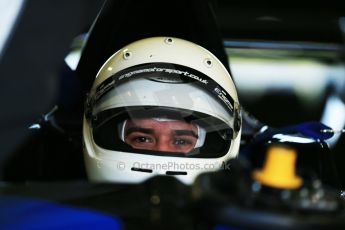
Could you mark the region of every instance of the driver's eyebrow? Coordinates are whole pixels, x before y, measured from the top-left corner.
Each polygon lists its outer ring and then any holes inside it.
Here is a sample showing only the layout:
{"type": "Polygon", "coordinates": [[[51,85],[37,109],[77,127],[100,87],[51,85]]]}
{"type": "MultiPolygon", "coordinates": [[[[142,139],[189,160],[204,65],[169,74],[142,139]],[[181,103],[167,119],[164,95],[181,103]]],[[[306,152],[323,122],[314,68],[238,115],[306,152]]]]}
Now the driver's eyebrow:
{"type": "Polygon", "coordinates": [[[127,136],[132,133],[135,132],[139,132],[147,134],[153,134],[154,132],[154,130],[152,129],[143,128],[139,127],[131,127],[129,128],[128,128],[126,132],[126,136],[127,136]]]}
{"type": "Polygon", "coordinates": [[[198,138],[198,136],[194,131],[190,130],[175,130],[173,131],[175,135],[180,136],[192,136],[196,138],[198,138]]]}

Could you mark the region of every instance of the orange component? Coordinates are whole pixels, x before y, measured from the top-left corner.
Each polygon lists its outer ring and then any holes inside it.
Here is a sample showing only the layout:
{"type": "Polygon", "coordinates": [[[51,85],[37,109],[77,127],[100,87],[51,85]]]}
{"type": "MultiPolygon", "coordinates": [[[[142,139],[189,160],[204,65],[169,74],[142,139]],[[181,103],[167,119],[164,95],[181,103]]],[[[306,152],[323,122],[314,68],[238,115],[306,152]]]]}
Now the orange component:
{"type": "Polygon", "coordinates": [[[275,146],[270,148],[269,148],[263,169],[260,171],[255,171],[253,174],[254,179],[264,185],[281,189],[295,189],[299,188],[302,184],[302,180],[299,176],[295,175],[296,162],[297,152],[293,149],[280,146],[275,146]]]}

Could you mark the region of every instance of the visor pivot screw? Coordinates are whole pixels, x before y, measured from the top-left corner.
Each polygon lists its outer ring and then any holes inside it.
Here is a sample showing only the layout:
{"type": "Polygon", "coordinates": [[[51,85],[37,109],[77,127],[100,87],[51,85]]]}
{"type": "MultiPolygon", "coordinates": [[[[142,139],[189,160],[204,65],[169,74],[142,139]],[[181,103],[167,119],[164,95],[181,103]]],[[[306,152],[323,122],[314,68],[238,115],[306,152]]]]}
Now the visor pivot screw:
{"type": "Polygon", "coordinates": [[[127,50],[125,50],[123,54],[123,58],[126,60],[130,59],[132,57],[132,53],[127,50]]]}
{"type": "Polygon", "coordinates": [[[207,68],[211,68],[213,64],[210,58],[206,58],[204,61],[204,63],[207,68]]]}
{"type": "Polygon", "coordinates": [[[173,39],[171,38],[166,38],[165,41],[166,44],[170,45],[174,43],[173,39]]]}

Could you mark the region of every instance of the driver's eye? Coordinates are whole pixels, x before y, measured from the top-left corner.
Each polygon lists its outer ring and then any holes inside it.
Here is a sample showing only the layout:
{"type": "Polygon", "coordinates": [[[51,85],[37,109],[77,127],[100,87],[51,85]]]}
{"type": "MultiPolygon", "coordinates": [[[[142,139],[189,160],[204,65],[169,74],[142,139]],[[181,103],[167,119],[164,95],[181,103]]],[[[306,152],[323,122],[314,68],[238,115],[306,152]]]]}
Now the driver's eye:
{"type": "Polygon", "coordinates": [[[188,145],[192,144],[191,141],[184,139],[176,139],[174,142],[175,145],[188,145]]]}
{"type": "Polygon", "coordinates": [[[134,137],[134,141],[138,143],[152,143],[153,142],[152,138],[144,137],[145,136],[140,136],[135,138],[134,137]]]}

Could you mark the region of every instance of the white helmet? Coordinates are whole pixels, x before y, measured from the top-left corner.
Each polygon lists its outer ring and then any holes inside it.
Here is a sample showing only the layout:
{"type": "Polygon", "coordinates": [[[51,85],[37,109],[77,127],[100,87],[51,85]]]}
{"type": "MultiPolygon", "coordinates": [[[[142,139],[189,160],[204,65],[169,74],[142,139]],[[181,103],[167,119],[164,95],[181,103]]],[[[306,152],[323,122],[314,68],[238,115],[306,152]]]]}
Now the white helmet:
{"type": "Polygon", "coordinates": [[[239,103],[235,86],[227,70],[215,56],[205,49],[193,43],[177,38],[155,37],[137,41],[126,46],[110,57],[100,69],[87,99],[83,127],[84,155],[88,177],[90,181],[105,182],[139,183],[155,175],[173,175],[186,184],[191,184],[199,173],[218,170],[229,159],[237,156],[239,150],[241,131],[241,116],[239,103]]]}

